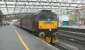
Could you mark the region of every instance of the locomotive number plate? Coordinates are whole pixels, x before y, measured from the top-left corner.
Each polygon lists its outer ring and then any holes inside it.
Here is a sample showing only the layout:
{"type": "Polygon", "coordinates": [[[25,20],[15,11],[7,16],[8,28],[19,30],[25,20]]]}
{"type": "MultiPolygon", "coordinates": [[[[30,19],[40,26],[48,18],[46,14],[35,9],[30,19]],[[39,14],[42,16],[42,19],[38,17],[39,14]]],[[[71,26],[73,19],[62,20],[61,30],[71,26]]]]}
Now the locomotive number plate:
{"type": "Polygon", "coordinates": [[[48,21],[50,22],[46,21],[39,21],[39,26],[38,24],[40,30],[41,29],[57,29],[58,25],[57,21],[48,21]]]}

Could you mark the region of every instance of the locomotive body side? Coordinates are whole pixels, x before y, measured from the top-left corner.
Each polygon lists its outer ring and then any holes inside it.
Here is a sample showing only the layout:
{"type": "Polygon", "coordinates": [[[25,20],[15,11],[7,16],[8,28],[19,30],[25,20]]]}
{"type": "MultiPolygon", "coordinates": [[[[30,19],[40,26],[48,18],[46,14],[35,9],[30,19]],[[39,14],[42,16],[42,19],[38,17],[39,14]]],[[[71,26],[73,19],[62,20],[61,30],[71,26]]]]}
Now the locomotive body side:
{"type": "Polygon", "coordinates": [[[19,25],[23,28],[27,29],[31,31],[33,31],[33,25],[34,21],[33,23],[34,19],[34,15],[31,14],[24,17],[25,18],[20,19],[20,24],[19,25]]]}

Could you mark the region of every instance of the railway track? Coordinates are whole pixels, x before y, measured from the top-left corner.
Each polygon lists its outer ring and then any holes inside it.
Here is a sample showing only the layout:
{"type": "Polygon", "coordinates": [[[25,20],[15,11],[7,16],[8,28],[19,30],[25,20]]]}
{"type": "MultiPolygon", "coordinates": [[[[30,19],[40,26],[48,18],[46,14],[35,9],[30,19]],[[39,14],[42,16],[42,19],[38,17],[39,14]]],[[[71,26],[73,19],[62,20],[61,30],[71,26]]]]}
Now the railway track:
{"type": "Polygon", "coordinates": [[[69,41],[74,42],[80,44],[85,45],[85,41],[82,41],[78,39],[76,39],[69,37],[59,35],[60,37],[58,38],[63,39],[65,39],[69,41]]]}
{"type": "Polygon", "coordinates": [[[60,41],[60,42],[53,44],[51,44],[55,47],[59,48],[61,50],[78,50],[80,49],[75,46],[68,44],[64,42],[60,41]]]}
{"type": "Polygon", "coordinates": [[[60,49],[61,50],[69,50],[63,47],[58,44],[50,44],[53,45],[55,47],[60,49]]]}
{"type": "Polygon", "coordinates": [[[62,40],[64,39],[60,39],[60,41],[61,41],[68,44],[74,46],[69,48],[73,48],[75,50],[85,50],[85,46],[84,48],[85,45],[80,44],[66,39],[62,40]]]}
{"type": "MultiPolygon", "coordinates": [[[[84,37],[81,37],[81,35],[80,36],[77,36],[78,34],[77,33],[75,35],[70,33],[66,33],[66,32],[63,33],[63,32],[57,32],[57,35],[59,39],[62,40],[63,42],[67,42],[69,44],[71,43],[71,45],[77,46],[79,48],[79,50],[85,50],[85,47],[84,47],[85,46],[85,38],[84,37]],[[64,41],[65,40],[65,41],[64,41]]],[[[84,36],[84,35],[83,35],[84,36]]]]}
{"type": "Polygon", "coordinates": [[[79,43],[83,45],[85,45],[85,37],[81,37],[70,33],[67,33],[63,32],[65,33],[61,32],[57,32],[57,36],[60,38],[70,40],[68,41],[73,41],[79,43]]]}
{"type": "Polygon", "coordinates": [[[74,32],[68,31],[58,30],[58,32],[62,33],[63,32],[65,34],[76,36],[85,38],[85,33],[78,32],[74,32]]]}

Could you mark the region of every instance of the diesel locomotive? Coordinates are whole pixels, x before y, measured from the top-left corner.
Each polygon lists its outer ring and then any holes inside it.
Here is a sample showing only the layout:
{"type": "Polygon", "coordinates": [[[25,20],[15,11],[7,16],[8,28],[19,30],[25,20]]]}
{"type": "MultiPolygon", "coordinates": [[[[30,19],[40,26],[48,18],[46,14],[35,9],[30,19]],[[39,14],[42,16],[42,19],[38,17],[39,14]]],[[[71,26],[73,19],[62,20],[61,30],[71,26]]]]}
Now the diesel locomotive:
{"type": "Polygon", "coordinates": [[[20,19],[19,22],[18,26],[22,27],[23,28],[27,29],[33,32],[34,32],[36,33],[32,33],[42,38],[47,42],[50,43],[54,43],[56,39],[56,34],[55,33],[58,29],[59,24],[59,20],[57,14],[56,14],[50,10],[41,10],[41,11],[34,13],[32,13],[28,15],[27,16],[20,19]]]}

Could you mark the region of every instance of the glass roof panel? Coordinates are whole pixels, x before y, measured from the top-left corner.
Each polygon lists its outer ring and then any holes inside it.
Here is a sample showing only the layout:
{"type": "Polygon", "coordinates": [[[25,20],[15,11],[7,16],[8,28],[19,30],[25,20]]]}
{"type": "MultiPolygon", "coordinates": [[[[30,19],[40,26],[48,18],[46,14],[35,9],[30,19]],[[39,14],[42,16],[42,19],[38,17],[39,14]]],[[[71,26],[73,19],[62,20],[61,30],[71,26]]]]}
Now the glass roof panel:
{"type": "Polygon", "coordinates": [[[27,12],[31,12],[29,11],[34,10],[47,9],[56,10],[60,10],[60,8],[63,12],[64,10],[61,9],[72,9],[73,10],[74,9],[78,9],[82,6],[84,5],[85,7],[85,0],[0,0],[0,11],[1,9],[4,14],[10,14],[11,11],[11,13],[15,13],[19,12],[17,13],[27,12]],[[22,12],[20,12],[20,11],[21,11],[22,12]],[[7,13],[5,13],[5,12],[6,12],[7,13]]]}

